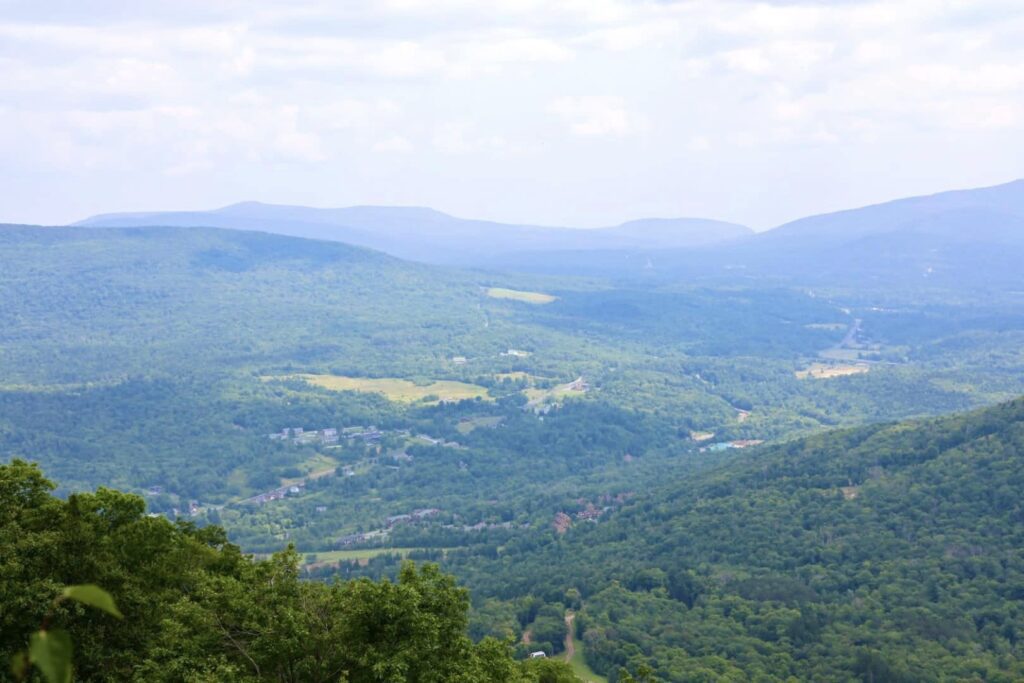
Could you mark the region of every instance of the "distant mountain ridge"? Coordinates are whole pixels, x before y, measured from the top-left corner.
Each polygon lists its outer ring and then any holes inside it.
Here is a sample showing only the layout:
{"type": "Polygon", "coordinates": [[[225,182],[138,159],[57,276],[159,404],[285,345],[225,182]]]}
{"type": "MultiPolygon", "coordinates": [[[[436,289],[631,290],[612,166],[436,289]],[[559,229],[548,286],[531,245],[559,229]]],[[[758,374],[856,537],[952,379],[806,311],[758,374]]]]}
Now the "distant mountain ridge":
{"type": "MultiPolygon", "coordinates": [[[[922,232],[934,232],[954,236],[963,230],[978,226],[978,217],[987,217],[981,225],[987,225],[994,219],[1024,219],[1024,178],[1007,183],[984,188],[948,191],[934,194],[900,199],[853,209],[807,217],[784,224],[764,233],[766,239],[801,238],[811,237],[821,240],[843,240],[852,237],[896,231],[913,227],[922,232]]],[[[1024,232],[1016,231],[1015,241],[1024,241],[1024,232]]]]}
{"type": "Polygon", "coordinates": [[[502,266],[513,270],[636,279],[674,280],[696,278],[750,282],[756,280],[803,285],[853,287],[999,287],[1024,290],[1020,264],[1024,262],[1024,179],[997,186],[900,199],[870,206],[803,218],[731,243],[706,245],[683,249],[640,249],[613,251],[590,250],[572,254],[536,252],[507,255],[502,266]]]}
{"type": "Polygon", "coordinates": [[[500,261],[503,254],[526,251],[552,251],[686,248],[726,242],[750,236],[754,231],[744,226],[715,220],[684,218],[637,220],[608,228],[584,229],[511,224],[459,218],[425,207],[356,206],[341,208],[320,208],[243,202],[211,211],[102,214],[80,221],[74,225],[90,227],[183,226],[256,230],[291,236],[344,242],[377,249],[398,257],[430,263],[458,265],[481,265],[494,260],[500,261]]]}
{"type": "Polygon", "coordinates": [[[592,276],[622,281],[700,279],[749,282],[758,280],[812,286],[869,287],[997,287],[1024,290],[1019,264],[1024,263],[1024,179],[1000,185],[899,199],[869,206],[802,218],[759,233],[732,223],[697,218],[641,219],[606,228],[586,229],[516,225],[454,217],[429,208],[366,206],[326,209],[245,202],[212,211],[109,214],[89,218],[76,225],[116,227],[143,226],[201,226],[251,230],[347,243],[376,249],[401,258],[430,263],[511,271],[592,276]]]}

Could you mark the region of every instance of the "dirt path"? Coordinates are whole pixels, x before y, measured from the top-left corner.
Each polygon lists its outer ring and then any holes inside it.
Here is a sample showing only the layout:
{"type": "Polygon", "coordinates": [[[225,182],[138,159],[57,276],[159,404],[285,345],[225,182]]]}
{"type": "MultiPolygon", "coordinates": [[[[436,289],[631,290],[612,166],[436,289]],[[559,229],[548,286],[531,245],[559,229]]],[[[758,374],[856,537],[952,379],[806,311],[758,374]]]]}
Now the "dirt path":
{"type": "Polygon", "coordinates": [[[564,657],[564,661],[569,662],[575,654],[574,629],[574,625],[575,613],[568,609],[565,618],[565,622],[567,629],[564,645],[565,652],[564,657]]]}

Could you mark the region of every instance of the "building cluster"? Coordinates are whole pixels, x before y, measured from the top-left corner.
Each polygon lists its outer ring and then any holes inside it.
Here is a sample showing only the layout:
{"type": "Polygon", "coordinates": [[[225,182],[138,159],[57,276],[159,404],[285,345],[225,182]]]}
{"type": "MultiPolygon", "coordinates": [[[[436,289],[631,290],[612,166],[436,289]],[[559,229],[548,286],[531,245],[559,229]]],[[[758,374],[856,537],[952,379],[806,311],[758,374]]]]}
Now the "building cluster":
{"type": "Polygon", "coordinates": [[[434,437],[424,434],[417,434],[414,438],[417,440],[429,445],[440,446],[461,450],[465,450],[466,447],[454,441],[448,441],[442,438],[434,437]]]}
{"type": "Polygon", "coordinates": [[[281,500],[290,495],[297,495],[301,493],[305,486],[305,482],[298,482],[294,484],[280,487],[270,491],[259,494],[241,502],[253,502],[262,505],[277,500],[281,500]]]}
{"type": "Polygon", "coordinates": [[[307,431],[301,427],[284,428],[280,431],[267,435],[270,440],[285,441],[301,444],[321,443],[327,445],[339,443],[343,438],[349,442],[361,441],[367,443],[379,441],[386,433],[373,426],[367,427],[356,426],[343,428],[339,432],[338,428],[329,428],[307,431]]]}
{"type": "Polygon", "coordinates": [[[335,543],[336,547],[342,548],[383,538],[389,534],[391,529],[398,525],[417,522],[436,516],[442,512],[437,508],[416,509],[410,513],[390,516],[386,518],[386,528],[365,532],[358,532],[339,537],[335,543]]]}
{"type": "Polygon", "coordinates": [[[391,528],[397,525],[419,521],[438,515],[441,511],[436,508],[416,509],[412,513],[395,515],[387,517],[385,521],[388,528],[391,528]]]}
{"type": "Polygon", "coordinates": [[[385,537],[389,533],[385,530],[376,530],[368,532],[359,532],[346,535],[337,539],[335,543],[338,548],[343,548],[357,544],[371,541],[385,537]]]}
{"type": "Polygon", "coordinates": [[[579,377],[565,386],[566,390],[578,392],[586,392],[590,389],[589,384],[583,377],[579,377]]]}

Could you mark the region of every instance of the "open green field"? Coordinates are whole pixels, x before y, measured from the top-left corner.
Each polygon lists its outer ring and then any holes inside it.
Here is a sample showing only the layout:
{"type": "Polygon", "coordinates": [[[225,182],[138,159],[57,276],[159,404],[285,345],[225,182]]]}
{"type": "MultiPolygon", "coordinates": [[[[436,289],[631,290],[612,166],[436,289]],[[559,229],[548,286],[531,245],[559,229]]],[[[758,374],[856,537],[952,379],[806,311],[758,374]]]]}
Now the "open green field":
{"type": "Polygon", "coordinates": [[[607,678],[596,674],[587,664],[585,660],[584,649],[584,645],[582,639],[575,640],[575,652],[568,662],[572,668],[575,675],[587,683],[607,683],[607,678]]]}
{"type": "Polygon", "coordinates": [[[865,364],[836,364],[812,363],[808,368],[796,372],[795,375],[798,379],[828,379],[865,373],[869,372],[869,366],[865,364]]]}
{"type": "Polygon", "coordinates": [[[335,391],[353,391],[382,394],[391,401],[409,403],[431,398],[431,402],[444,401],[455,401],[479,398],[490,401],[486,388],[478,385],[455,381],[441,380],[420,385],[408,380],[395,378],[365,378],[334,375],[323,375],[303,374],[293,376],[316,386],[335,391]]]}
{"type": "Polygon", "coordinates": [[[492,298],[513,300],[533,304],[547,304],[555,301],[557,297],[543,293],[510,289],[497,287],[492,287],[487,290],[487,296],[492,298]]]}
{"type": "Polygon", "coordinates": [[[546,403],[556,403],[565,398],[573,396],[582,396],[587,390],[581,387],[582,378],[573,382],[558,385],[549,389],[544,389],[531,387],[523,390],[528,400],[528,405],[536,405],[546,403]]]}
{"type": "Polygon", "coordinates": [[[505,419],[501,416],[482,416],[462,420],[456,424],[456,430],[461,434],[466,434],[480,427],[495,427],[505,419]]]}
{"type": "MultiPolygon", "coordinates": [[[[308,553],[316,557],[315,562],[306,564],[313,564],[330,563],[351,560],[362,560],[388,554],[399,554],[405,557],[415,548],[370,548],[368,549],[360,549],[328,551],[308,553]]],[[[308,554],[303,554],[304,559],[308,554]]]]}
{"type": "Polygon", "coordinates": [[[422,548],[369,548],[367,549],[358,549],[330,551],[307,553],[299,553],[303,558],[303,564],[308,567],[313,568],[334,564],[343,561],[358,561],[363,562],[382,555],[399,555],[404,559],[411,553],[422,548]],[[315,556],[315,560],[311,562],[306,561],[306,557],[310,555],[315,556]]]}
{"type": "Polygon", "coordinates": [[[288,486],[308,478],[315,479],[333,472],[338,465],[338,463],[335,459],[321,453],[316,453],[305,461],[299,464],[298,467],[302,473],[302,477],[292,478],[284,478],[280,481],[282,486],[288,486]]]}

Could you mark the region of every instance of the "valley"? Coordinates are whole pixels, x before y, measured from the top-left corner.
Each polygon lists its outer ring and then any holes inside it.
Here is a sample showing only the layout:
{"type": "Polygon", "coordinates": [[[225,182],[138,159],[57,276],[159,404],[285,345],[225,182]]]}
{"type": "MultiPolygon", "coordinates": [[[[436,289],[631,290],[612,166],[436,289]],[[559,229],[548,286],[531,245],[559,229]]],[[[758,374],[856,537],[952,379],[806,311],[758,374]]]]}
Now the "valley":
{"type": "MultiPolygon", "coordinates": [[[[934,291],[794,286],[744,280],[686,285],[557,275],[468,271],[412,263],[342,244],[210,228],[43,228],[0,227],[0,257],[4,261],[0,406],[0,452],[40,463],[64,495],[110,485],[142,496],[151,514],[223,527],[233,543],[261,558],[293,545],[302,577],[311,580],[395,577],[403,560],[438,563],[473,590],[470,634],[514,638],[519,658],[539,649],[568,660],[585,680],[616,680],[616,671],[651,664],[661,679],[679,682],[704,670],[734,678],[758,670],[771,677],[821,675],[799,662],[851,671],[874,664],[845,659],[836,652],[883,652],[888,667],[911,651],[861,635],[824,634],[839,612],[862,609],[835,598],[841,580],[809,565],[777,564],[745,529],[762,528],[762,538],[776,537],[792,519],[810,526],[820,547],[793,549],[792,557],[833,555],[841,525],[828,515],[876,501],[888,465],[852,465],[827,475],[806,470],[807,490],[742,488],[745,472],[767,471],[793,454],[832,448],[833,429],[875,425],[984,407],[1024,394],[1024,307],[1012,291],[937,303],[934,291]],[[657,529],[670,518],[709,527],[704,542],[657,529]],[[733,634],[707,643],[695,634],[706,627],[733,634]],[[739,511],[763,508],[772,522],[748,519],[739,511]],[[738,498],[722,509],[719,491],[736,489],[738,498]]],[[[1014,670],[992,654],[977,660],[987,675],[1014,670]]],[[[833,559],[846,572],[850,550],[878,542],[865,536],[833,559]]],[[[906,630],[908,615],[887,615],[906,630]]]]}
{"type": "Polygon", "coordinates": [[[1013,0],[751,0],[142,2],[0,2],[0,683],[1022,683],[1024,675],[1024,14],[1013,0]]]}

